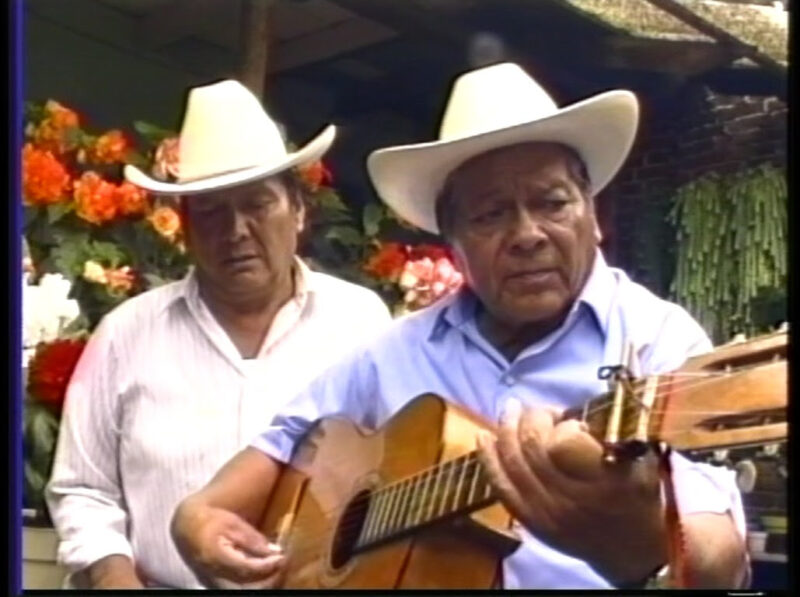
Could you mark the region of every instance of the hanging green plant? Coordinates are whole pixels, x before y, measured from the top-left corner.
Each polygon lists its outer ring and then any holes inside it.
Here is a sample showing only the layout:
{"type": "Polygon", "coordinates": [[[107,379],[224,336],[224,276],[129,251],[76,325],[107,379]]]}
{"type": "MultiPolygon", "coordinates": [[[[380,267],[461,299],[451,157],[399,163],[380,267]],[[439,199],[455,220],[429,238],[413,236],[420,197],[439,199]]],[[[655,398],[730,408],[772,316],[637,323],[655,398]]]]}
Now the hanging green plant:
{"type": "Polygon", "coordinates": [[[737,333],[753,334],[764,331],[774,323],[775,314],[785,310],[786,263],[787,191],[784,172],[768,164],[725,178],[713,173],[685,185],[677,191],[669,218],[676,229],[678,250],[675,275],[671,287],[672,297],[689,310],[711,334],[716,342],[724,342],[737,333]]]}

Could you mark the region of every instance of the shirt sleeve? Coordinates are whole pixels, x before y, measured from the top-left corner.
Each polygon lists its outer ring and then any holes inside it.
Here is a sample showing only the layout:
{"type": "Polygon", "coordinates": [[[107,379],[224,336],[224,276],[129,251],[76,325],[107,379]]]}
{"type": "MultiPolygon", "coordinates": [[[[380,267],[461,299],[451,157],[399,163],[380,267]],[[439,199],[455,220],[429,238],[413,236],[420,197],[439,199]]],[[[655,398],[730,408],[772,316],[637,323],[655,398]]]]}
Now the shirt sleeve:
{"type": "Polygon", "coordinates": [[[46,501],[59,537],[58,561],[72,572],[76,572],[109,555],[118,554],[133,558],[132,548],[126,533],[128,517],[121,488],[117,458],[119,437],[119,397],[117,387],[119,364],[112,340],[112,326],[106,318],[98,327],[90,339],[77,365],[68,387],[51,478],[45,490],[46,501]]]}
{"type": "MultiPolygon", "coordinates": [[[[671,458],[677,505],[682,515],[706,512],[715,513],[729,512],[742,539],[746,541],[746,523],[741,495],[737,485],[735,472],[729,468],[703,463],[694,462],[674,451],[671,458]]],[[[714,349],[710,338],[697,321],[683,307],[669,303],[669,308],[659,327],[655,340],[643,351],[642,365],[647,374],[666,373],[680,368],[689,358],[707,353],[714,349]]]]}
{"type": "Polygon", "coordinates": [[[291,458],[295,445],[311,428],[316,421],[324,417],[341,416],[363,427],[374,428],[378,417],[377,380],[376,371],[366,349],[361,349],[325,371],[302,391],[289,401],[279,414],[275,416],[267,430],[252,441],[251,446],[282,462],[288,462],[291,458]]]}

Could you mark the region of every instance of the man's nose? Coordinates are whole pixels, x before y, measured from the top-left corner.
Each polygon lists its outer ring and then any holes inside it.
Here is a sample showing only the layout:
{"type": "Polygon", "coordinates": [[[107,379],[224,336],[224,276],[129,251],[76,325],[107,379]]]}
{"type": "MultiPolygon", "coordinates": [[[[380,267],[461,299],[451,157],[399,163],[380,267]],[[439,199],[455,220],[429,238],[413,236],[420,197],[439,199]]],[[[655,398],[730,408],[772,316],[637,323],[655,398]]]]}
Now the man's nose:
{"type": "Polygon", "coordinates": [[[226,219],[225,224],[225,228],[230,238],[235,240],[248,235],[248,230],[245,216],[238,210],[234,207],[231,207],[225,211],[224,216],[226,219]]]}
{"type": "Polygon", "coordinates": [[[526,209],[518,209],[512,232],[512,236],[511,249],[521,251],[528,251],[536,249],[546,241],[547,237],[538,218],[537,218],[526,209]]]}

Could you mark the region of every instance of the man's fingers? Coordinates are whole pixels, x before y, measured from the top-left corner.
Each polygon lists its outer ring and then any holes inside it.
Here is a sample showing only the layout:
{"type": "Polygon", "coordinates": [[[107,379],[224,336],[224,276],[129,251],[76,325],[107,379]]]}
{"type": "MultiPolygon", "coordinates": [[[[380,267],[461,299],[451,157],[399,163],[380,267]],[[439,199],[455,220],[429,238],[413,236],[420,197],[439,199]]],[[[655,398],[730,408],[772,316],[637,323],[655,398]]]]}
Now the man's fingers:
{"type": "Polygon", "coordinates": [[[286,559],[283,554],[275,553],[264,556],[254,556],[242,550],[231,541],[222,539],[219,544],[219,555],[217,563],[217,570],[215,576],[220,576],[239,583],[249,583],[265,581],[277,574],[286,559]]]}
{"type": "Polygon", "coordinates": [[[252,556],[260,557],[271,555],[280,552],[280,548],[270,542],[258,531],[245,521],[237,517],[237,520],[226,529],[225,536],[233,542],[238,548],[252,556]]]}
{"type": "Polygon", "coordinates": [[[603,462],[603,446],[587,433],[586,425],[576,420],[567,420],[556,425],[551,435],[547,452],[550,460],[558,469],[562,473],[576,479],[589,480],[597,479],[606,472],[606,467],[603,462]]]}

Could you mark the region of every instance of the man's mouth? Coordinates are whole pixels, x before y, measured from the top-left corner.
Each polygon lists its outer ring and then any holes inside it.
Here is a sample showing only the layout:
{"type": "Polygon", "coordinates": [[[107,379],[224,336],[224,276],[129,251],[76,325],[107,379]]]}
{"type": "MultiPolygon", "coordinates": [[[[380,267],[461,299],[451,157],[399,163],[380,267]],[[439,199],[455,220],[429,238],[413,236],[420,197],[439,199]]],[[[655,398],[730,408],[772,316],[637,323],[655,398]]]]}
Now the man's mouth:
{"type": "Polygon", "coordinates": [[[222,260],[223,265],[237,265],[247,263],[253,260],[257,259],[257,255],[253,253],[249,253],[245,254],[241,254],[228,257],[222,260]]]}
{"type": "Polygon", "coordinates": [[[534,285],[552,283],[557,279],[558,273],[556,269],[552,268],[542,268],[538,269],[522,270],[509,275],[505,279],[516,284],[529,284],[534,285]]]}

